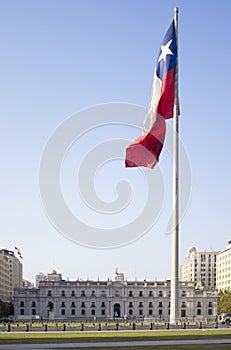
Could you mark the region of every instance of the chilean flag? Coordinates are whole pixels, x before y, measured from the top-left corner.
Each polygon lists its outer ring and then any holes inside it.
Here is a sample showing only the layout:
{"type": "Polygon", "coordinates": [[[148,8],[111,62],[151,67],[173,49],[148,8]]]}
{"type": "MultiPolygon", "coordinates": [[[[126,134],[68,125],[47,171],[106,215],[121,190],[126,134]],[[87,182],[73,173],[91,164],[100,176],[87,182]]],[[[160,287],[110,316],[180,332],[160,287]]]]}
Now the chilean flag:
{"type": "Polygon", "coordinates": [[[174,20],[170,26],[162,42],[157,60],[156,67],[154,75],[152,92],[148,112],[143,124],[144,135],[139,137],[127,147],[125,163],[126,167],[135,167],[142,166],[150,168],[153,168],[157,162],[163,146],[166,132],[166,125],[165,120],[173,117],[174,97],[175,74],[175,70],[177,58],[177,47],[174,20]]]}

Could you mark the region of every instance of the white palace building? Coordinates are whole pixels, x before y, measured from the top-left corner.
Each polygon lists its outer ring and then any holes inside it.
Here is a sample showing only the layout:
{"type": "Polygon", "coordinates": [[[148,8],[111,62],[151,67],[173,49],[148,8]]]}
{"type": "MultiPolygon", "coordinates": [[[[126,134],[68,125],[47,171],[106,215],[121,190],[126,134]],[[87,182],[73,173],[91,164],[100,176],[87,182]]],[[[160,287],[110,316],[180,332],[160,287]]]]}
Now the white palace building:
{"type": "MultiPolygon", "coordinates": [[[[122,273],[117,273],[114,280],[99,281],[84,280],[71,281],[63,280],[61,275],[54,271],[46,276],[43,275],[36,288],[16,288],[14,295],[15,320],[31,320],[35,319],[50,320],[108,320],[117,318],[126,319],[148,320],[161,319],[168,320],[170,313],[170,281],[126,281],[122,273]]],[[[217,290],[203,286],[196,288],[193,282],[186,282],[180,282],[179,289],[179,318],[183,319],[192,320],[209,319],[214,320],[216,313],[217,303],[218,297],[217,290]]]]}

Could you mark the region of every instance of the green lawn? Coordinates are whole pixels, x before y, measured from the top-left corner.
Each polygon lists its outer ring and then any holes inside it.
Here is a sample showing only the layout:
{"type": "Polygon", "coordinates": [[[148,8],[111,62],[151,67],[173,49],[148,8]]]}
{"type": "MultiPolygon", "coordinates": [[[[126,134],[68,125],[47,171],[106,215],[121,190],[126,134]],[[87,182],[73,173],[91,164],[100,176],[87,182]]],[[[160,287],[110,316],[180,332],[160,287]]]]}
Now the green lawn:
{"type": "Polygon", "coordinates": [[[124,341],[165,340],[204,339],[221,339],[226,338],[231,339],[231,330],[227,329],[228,330],[197,330],[191,331],[187,330],[173,331],[142,331],[136,332],[132,331],[126,332],[77,332],[37,332],[19,333],[9,332],[0,333],[0,344],[21,344],[44,343],[76,343],[87,342],[91,343],[95,342],[124,341]]]}

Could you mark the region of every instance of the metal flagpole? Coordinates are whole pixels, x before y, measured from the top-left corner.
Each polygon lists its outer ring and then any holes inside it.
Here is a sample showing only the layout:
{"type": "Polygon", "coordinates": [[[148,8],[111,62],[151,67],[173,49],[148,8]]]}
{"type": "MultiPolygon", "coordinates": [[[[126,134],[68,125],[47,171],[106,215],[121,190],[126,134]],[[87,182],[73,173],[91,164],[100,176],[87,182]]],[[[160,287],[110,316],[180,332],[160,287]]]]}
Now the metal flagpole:
{"type": "Polygon", "coordinates": [[[178,8],[174,8],[174,22],[176,35],[177,55],[176,60],[175,75],[174,98],[174,111],[173,122],[174,126],[173,149],[173,220],[172,243],[172,261],[171,284],[171,293],[170,316],[170,324],[176,324],[178,320],[178,305],[179,283],[179,149],[178,134],[179,130],[178,115],[179,106],[178,101],[178,8]]]}

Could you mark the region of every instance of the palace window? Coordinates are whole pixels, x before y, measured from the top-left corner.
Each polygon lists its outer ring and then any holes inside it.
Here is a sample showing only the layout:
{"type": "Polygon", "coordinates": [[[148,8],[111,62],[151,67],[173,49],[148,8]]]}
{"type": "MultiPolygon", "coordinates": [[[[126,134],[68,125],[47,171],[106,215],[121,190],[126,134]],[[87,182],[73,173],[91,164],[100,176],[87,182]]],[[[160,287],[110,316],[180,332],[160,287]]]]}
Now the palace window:
{"type": "Polygon", "coordinates": [[[71,311],[71,315],[75,315],[75,309],[72,309],[71,311]]]}

